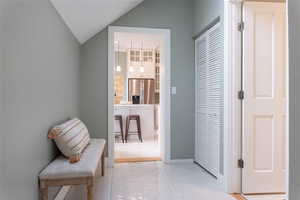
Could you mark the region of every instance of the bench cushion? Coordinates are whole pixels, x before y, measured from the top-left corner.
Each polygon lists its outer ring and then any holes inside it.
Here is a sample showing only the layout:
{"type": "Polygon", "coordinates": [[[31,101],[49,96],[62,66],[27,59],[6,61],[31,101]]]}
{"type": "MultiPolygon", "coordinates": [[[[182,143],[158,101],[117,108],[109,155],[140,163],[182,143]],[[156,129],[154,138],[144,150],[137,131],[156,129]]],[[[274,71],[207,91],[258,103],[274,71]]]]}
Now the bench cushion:
{"type": "Polygon", "coordinates": [[[52,162],[40,173],[39,178],[42,180],[47,180],[64,179],[73,178],[88,177],[95,176],[95,174],[100,162],[102,153],[103,153],[105,145],[105,139],[91,139],[89,144],[82,154],[81,159],[78,163],[71,164],[66,157],[60,156],[52,162]]]}

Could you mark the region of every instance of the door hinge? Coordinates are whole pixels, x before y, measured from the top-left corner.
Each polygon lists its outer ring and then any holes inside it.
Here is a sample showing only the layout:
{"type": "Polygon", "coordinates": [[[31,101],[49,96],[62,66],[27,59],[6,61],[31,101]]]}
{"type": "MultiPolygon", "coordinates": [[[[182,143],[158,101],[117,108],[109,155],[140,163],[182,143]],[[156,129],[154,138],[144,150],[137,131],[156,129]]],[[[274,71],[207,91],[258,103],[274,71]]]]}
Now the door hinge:
{"type": "Polygon", "coordinates": [[[244,31],[245,25],[245,23],[244,22],[240,22],[239,24],[238,22],[238,31],[240,31],[240,32],[244,31]]]}
{"type": "Polygon", "coordinates": [[[242,100],[244,99],[244,95],[245,95],[243,90],[242,90],[238,92],[238,97],[241,101],[242,100]]]}
{"type": "Polygon", "coordinates": [[[244,167],[244,160],[243,159],[239,159],[238,162],[238,167],[243,169],[244,167]]]}

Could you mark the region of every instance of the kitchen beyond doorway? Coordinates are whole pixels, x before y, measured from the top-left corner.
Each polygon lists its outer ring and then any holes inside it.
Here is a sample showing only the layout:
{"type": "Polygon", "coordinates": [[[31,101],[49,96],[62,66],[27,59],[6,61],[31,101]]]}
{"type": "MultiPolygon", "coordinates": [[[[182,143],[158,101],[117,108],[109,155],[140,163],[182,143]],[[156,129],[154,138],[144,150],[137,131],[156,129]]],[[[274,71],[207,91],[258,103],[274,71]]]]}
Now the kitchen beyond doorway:
{"type": "Polygon", "coordinates": [[[113,92],[109,99],[112,104],[111,110],[108,115],[113,117],[113,122],[109,122],[109,139],[108,143],[109,151],[109,165],[113,165],[114,162],[135,162],[156,161],[161,160],[165,161],[170,160],[169,150],[170,146],[169,132],[170,130],[170,90],[170,72],[169,68],[170,64],[170,31],[163,29],[131,28],[124,27],[109,27],[109,62],[109,69],[112,73],[112,79],[109,83],[109,93],[113,92]]]}

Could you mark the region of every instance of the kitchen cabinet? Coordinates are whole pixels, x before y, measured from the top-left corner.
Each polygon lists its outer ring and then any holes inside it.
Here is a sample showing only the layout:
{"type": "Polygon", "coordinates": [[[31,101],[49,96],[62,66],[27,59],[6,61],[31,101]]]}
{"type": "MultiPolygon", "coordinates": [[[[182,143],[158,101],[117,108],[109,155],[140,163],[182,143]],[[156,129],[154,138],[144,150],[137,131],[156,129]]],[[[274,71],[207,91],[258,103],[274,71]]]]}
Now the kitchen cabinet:
{"type": "Polygon", "coordinates": [[[127,67],[128,65],[127,73],[127,77],[130,78],[148,78],[155,79],[155,53],[153,49],[131,49],[126,53],[128,54],[127,58],[128,56],[127,62],[128,60],[127,67]]]}

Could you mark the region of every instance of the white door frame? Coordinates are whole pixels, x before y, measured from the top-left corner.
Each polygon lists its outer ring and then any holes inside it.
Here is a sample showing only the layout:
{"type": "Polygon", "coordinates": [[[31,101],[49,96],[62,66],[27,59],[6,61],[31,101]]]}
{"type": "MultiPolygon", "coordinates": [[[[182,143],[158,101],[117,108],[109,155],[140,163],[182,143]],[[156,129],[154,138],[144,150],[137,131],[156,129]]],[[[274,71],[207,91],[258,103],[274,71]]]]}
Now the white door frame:
{"type": "MultiPolygon", "coordinates": [[[[225,181],[224,188],[227,193],[241,193],[242,177],[241,169],[238,168],[236,161],[242,157],[241,113],[241,101],[236,97],[241,86],[241,74],[242,52],[241,34],[238,30],[238,25],[241,21],[243,0],[224,0],[224,57],[224,83],[225,81],[224,90],[224,129],[225,147],[224,151],[225,169],[225,181]]],[[[286,83],[288,88],[287,101],[287,129],[286,142],[287,140],[286,151],[287,174],[286,178],[287,198],[288,200],[289,176],[289,103],[289,71],[288,58],[287,61],[287,74],[286,83]]],[[[288,43],[287,41],[287,55],[288,53],[288,43]]],[[[287,24],[287,32],[288,30],[288,22],[287,24]]]]}
{"type": "Polygon", "coordinates": [[[241,158],[241,136],[240,132],[241,128],[241,121],[240,117],[241,109],[241,102],[237,99],[237,94],[240,89],[241,81],[241,35],[237,28],[239,21],[240,23],[241,16],[242,0],[224,0],[224,65],[224,141],[224,172],[224,183],[225,191],[229,193],[241,193],[241,171],[237,165],[237,160],[241,158]]]}
{"type": "Polygon", "coordinates": [[[116,32],[138,33],[143,34],[152,34],[161,35],[163,39],[163,51],[161,61],[162,65],[161,74],[161,80],[160,99],[161,105],[160,114],[161,118],[160,123],[160,132],[161,137],[160,141],[162,160],[167,163],[169,163],[171,159],[171,126],[170,122],[171,118],[170,114],[171,106],[171,94],[170,90],[171,82],[171,31],[168,29],[139,28],[137,27],[110,26],[109,26],[108,29],[108,94],[108,148],[108,166],[113,168],[114,162],[114,138],[112,133],[113,131],[113,114],[114,86],[114,66],[115,62],[114,55],[114,36],[116,32]]]}

